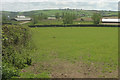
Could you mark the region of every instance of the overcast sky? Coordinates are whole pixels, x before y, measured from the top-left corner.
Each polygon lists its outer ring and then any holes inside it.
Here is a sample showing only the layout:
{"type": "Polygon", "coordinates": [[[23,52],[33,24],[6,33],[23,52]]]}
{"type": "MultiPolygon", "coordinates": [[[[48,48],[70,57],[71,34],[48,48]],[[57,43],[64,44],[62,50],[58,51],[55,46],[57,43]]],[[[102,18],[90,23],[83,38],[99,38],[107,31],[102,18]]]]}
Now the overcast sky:
{"type": "Polygon", "coordinates": [[[35,10],[50,9],[56,9],[63,8],[61,9],[65,8],[80,9],[84,9],[89,10],[87,9],[94,10],[112,10],[117,11],[118,9],[118,4],[119,0],[111,0],[113,1],[109,0],[2,0],[2,10],[7,11],[26,11],[35,10]]]}
{"type": "Polygon", "coordinates": [[[120,0],[2,0],[2,2],[59,2],[63,1],[72,2],[77,2],[90,1],[91,3],[91,1],[104,2],[104,1],[109,2],[118,2],[120,0]]]}

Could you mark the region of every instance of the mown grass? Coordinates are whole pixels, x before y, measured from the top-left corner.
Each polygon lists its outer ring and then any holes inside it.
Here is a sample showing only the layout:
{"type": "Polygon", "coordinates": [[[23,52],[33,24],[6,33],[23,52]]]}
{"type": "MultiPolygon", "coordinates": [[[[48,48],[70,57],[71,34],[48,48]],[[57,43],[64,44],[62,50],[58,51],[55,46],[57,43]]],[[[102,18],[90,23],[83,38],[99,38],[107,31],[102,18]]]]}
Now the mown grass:
{"type": "Polygon", "coordinates": [[[58,27],[46,28],[43,27],[39,28],[31,28],[32,32],[32,39],[35,45],[36,49],[33,53],[29,53],[33,56],[33,63],[37,63],[51,60],[56,58],[50,54],[55,53],[59,59],[66,60],[74,63],[74,61],[82,61],[86,63],[95,63],[98,65],[105,64],[104,67],[108,72],[109,69],[109,71],[117,69],[118,61],[118,28],[97,27],[58,27]],[[113,66],[110,66],[111,65],[113,66]]]}

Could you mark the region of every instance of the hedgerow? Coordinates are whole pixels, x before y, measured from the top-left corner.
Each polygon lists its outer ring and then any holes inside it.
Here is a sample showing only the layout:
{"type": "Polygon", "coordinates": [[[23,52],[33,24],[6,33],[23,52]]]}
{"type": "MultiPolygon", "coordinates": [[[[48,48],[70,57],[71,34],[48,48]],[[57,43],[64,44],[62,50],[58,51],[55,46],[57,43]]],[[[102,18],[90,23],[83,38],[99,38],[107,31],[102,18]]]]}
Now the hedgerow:
{"type": "Polygon", "coordinates": [[[31,65],[32,61],[32,60],[29,54],[30,48],[31,47],[30,42],[31,37],[29,28],[27,27],[15,25],[3,25],[2,28],[2,57],[3,65],[6,65],[8,69],[6,70],[4,67],[6,66],[3,66],[3,75],[2,73],[3,79],[6,78],[10,78],[10,77],[18,75],[16,68],[17,69],[21,69],[28,65],[31,65]],[[11,70],[12,68],[5,64],[13,65],[11,66],[15,68],[14,69],[15,70],[11,70]],[[7,71],[7,70],[10,72],[9,74],[7,71]]]}

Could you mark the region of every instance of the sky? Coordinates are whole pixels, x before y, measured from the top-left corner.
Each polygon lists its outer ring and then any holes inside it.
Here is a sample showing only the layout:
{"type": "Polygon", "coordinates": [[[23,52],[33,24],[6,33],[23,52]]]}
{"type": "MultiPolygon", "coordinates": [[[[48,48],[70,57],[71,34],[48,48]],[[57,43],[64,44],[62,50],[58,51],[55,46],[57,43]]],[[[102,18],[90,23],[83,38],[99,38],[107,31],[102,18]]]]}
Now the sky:
{"type": "Polygon", "coordinates": [[[2,3],[1,2],[2,8],[0,10],[7,11],[27,11],[36,10],[51,9],[62,9],[66,8],[77,9],[94,10],[107,10],[118,11],[118,4],[119,0],[0,0],[2,3]]]}
{"type": "Polygon", "coordinates": [[[68,2],[79,2],[88,1],[89,2],[93,1],[102,2],[106,1],[107,2],[118,2],[120,0],[2,0],[2,2],[59,2],[63,1],[68,2]]]}

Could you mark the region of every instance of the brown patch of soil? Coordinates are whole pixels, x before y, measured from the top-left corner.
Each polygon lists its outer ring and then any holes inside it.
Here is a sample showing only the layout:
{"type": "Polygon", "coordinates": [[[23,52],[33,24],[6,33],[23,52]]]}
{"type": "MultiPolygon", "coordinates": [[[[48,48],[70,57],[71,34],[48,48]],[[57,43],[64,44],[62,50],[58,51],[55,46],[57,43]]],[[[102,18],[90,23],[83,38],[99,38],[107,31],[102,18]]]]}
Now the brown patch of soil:
{"type": "Polygon", "coordinates": [[[102,72],[102,66],[100,66],[96,67],[94,63],[86,64],[82,62],[78,61],[76,63],[76,61],[73,63],[65,60],[61,60],[58,58],[55,59],[48,62],[42,62],[34,64],[31,66],[30,66],[28,70],[31,70],[32,73],[37,74],[42,73],[44,71],[48,71],[50,72],[50,76],[53,78],[116,78],[118,73],[118,71],[117,70],[108,72],[102,72]]]}
{"type": "Polygon", "coordinates": [[[81,62],[77,62],[73,63],[66,61],[62,61],[58,59],[54,60],[57,61],[55,62],[59,64],[52,65],[51,76],[53,78],[96,78],[103,77],[110,78],[117,77],[118,72],[117,71],[107,72],[103,73],[101,70],[103,69],[100,67],[95,67],[95,64],[94,63],[88,64],[90,65],[81,62]]]}
{"type": "Polygon", "coordinates": [[[104,67],[103,69],[104,64],[98,63],[90,63],[89,61],[89,64],[81,62],[81,60],[77,61],[79,60],[72,62],[71,62],[67,60],[65,60],[58,58],[58,56],[56,52],[52,51],[51,54],[50,58],[51,57],[55,57],[53,59],[48,61],[43,61],[42,63],[42,61],[38,63],[34,63],[26,69],[24,70],[22,70],[22,72],[26,72],[29,71],[31,73],[38,74],[43,72],[46,71],[50,72],[50,77],[53,78],[117,78],[118,76],[118,70],[104,71],[103,72],[104,67]],[[98,65],[100,66],[95,66],[98,65]]]}

